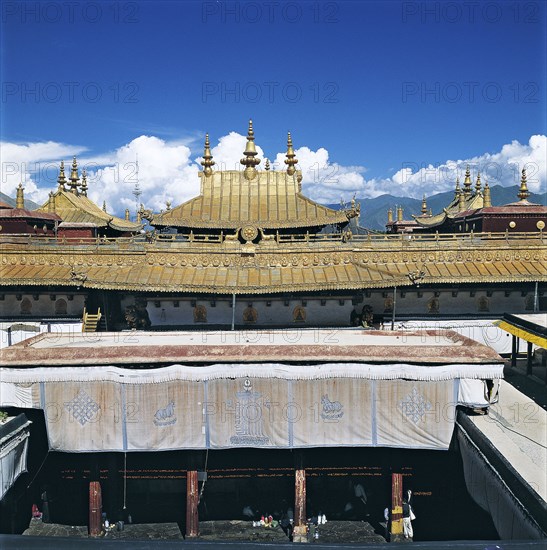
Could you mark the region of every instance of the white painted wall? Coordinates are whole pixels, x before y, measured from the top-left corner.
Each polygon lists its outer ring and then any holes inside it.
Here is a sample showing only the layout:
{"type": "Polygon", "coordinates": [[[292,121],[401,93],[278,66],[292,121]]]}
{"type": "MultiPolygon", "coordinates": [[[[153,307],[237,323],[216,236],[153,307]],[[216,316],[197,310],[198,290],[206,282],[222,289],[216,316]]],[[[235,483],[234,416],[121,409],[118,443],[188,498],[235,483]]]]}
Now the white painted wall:
{"type": "MultiPolygon", "coordinates": [[[[492,296],[488,297],[486,291],[476,291],[474,296],[470,296],[470,290],[458,291],[456,296],[452,296],[452,291],[443,290],[439,292],[438,300],[439,306],[439,316],[459,314],[471,315],[493,313],[501,315],[506,312],[524,312],[526,307],[526,297],[521,296],[521,291],[513,291],[506,297],[504,291],[493,291],[492,296]],[[488,305],[488,311],[480,311],[479,304],[481,298],[486,298],[488,305]]],[[[418,297],[418,290],[397,290],[396,314],[424,315],[429,313],[428,303],[435,297],[435,292],[425,290],[421,292],[423,296],[418,297]]],[[[375,314],[383,313],[386,299],[379,293],[372,292],[370,298],[365,298],[363,304],[370,304],[373,308],[375,314]]],[[[394,295],[391,289],[387,294],[390,299],[394,295]]],[[[533,297],[533,292],[528,294],[533,297]]]]}
{"type": "MultiPolygon", "coordinates": [[[[257,312],[257,325],[331,326],[349,326],[351,312],[354,307],[351,302],[351,298],[326,299],[326,303],[322,307],[320,299],[306,300],[305,312],[306,316],[306,322],[294,322],[293,317],[295,308],[302,305],[302,299],[291,299],[286,307],[283,299],[272,299],[269,307],[265,299],[236,299],[235,318],[236,325],[246,324],[243,319],[244,311],[250,303],[257,312]],[[340,300],[344,300],[344,304],[340,306],[340,300]]],[[[148,299],[147,311],[153,326],[163,326],[183,324],[187,325],[206,326],[206,323],[194,323],[194,309],[189,299],[179,300],[179,307],[175,307],[173,298],[156,297],[148,299]],[[159,302],[159,307],[155,306],[159,302]]],[[[202,305],[207,309],[207,324],[215,324],[232,325],[232,315],[231,298],[216,299],[216,305],[212,308],[210,300],[196,300],[196,306],[202,305]]],[[[123,308],[134,303],[134,297],[124,297],[122,304],[123,308]]],[[[247,326],[253,326],[252,322],[247,326]]]]}
{"type": "MultiPolygon", "coordinates": [[[[392,290],[389,291],[372,291],[370,297],[365,296],[360,304],[353,306],[350,297],[326,299],[326,305],[322,306],[320,298],[305,299],[306,322],[294,322],[293,315],[295,307],[302,305],[302,299],[291,299],[288,306],[284,306],[284,297],[271,298],[271,305],[267,307],[265,298],[236,298],[235,324],[244,325],[243,314],[249,303],[257,310],[257,325],[318,326],[350,326],[350,313],[354,309],[360,314],[364,305],[371,305],[375,314],[390,316],[385,310],[386,300],[393,298],[392,290]],[[340,305],[340,299],[344,299],[344,304],[340,305]]],[[[506,312],[516,313],[525,311],[527,298],[522,296],[520,291],[512,291],[508,297],[504,291],[493,291],[491,296],[487,296],[486,291],[476,291],[472,297],[469,290],[459,291],[455,297],[450,290],[440,291],[437,298],[434,291],[421,291],[421,297],[416,289],[397,291],[396,316],[412,315],[414,316],[427,315],[429,311],[428,304],[436,297],[439,304],[438,317],[457,314],[473,316],[490,314],[501,315],[506,312]],[[487,299],[488,311],[480,311],[480,299],[487,299]]],[[[158,296],[148,299],[147,309],[152,326],[189,325],[204,326],[211,324],[231,325],[232,319],[231,297],[217,298],[213,307],[210,299],[199,299],[195,302],[197,306],[205,306],[207,313],[207,323],[194,323],[194,309],[189,298],[179,299],[179,307],[174,306],[175,299],[158,296]]],[[[134,297],[128,295],[122,299],[122,309],[134,303],[134,297]]]]}
{"type": "MultiPolygon", "coordinates": [[[[38,299],[34,299],[33,294],[21,293],[14,293],[12,294],[4,294],[4,299],[0,301],[0,317],[8,318],[13,317],[46,318],[51,318],[56,317],[55,310],[55,304],[58,299],[65,299],[67,307],[67,316],[78,317],[82,317],[85,296],[80,294],[74,295],[72,300],[69,300],[67,293],[55,293],[56,301],[50,299],[50,294],[37,294],[38,299]],[[24,299],[29,299],[31,307],[31,311],[28,315],[21,312],[21,306],[24,299]],[[18,294],[21,298],[21,300],[16,299],[18,294]]],[[[37,289],[37,293],[41,291],[37,289]]]]}

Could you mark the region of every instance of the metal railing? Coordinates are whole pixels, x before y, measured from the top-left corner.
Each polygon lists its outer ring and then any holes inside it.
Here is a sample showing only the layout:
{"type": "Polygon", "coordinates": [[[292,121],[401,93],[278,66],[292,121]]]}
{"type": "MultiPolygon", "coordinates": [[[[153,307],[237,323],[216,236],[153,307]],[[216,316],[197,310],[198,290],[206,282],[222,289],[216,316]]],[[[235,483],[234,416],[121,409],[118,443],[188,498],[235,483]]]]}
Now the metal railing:
{"type": "MultiPolygon", "coordinates": [[[[546,244],[543,231],[525,232],[434,234],[358,234],[350,235],[342,233],[328,234],[273,234],[255,244],[255,249],[275,247],[285,245],[320,247],[326,245],[348,248],[386,248],[391,249],[433,247],[451,248],[484,247],[496,246],[505,243],[509,245],[526,244],[530,246],[546,244]]],[[[49,249],[53,248],[60,251],[64,249],[87,251],[99,250],[110,251],[126,251],[143,252],[157,250],[180,250],[211,245],[224,249],[229,247],[244,248],[249,245],[242,244],[239,240],[229,239],[222,232],[218,235],[200,234],[165,234],[157,233],[153,234],[111,238],[105,237],[62,237],[7,234],[0,236],[0,249],[6,251],[49,249]]]]}

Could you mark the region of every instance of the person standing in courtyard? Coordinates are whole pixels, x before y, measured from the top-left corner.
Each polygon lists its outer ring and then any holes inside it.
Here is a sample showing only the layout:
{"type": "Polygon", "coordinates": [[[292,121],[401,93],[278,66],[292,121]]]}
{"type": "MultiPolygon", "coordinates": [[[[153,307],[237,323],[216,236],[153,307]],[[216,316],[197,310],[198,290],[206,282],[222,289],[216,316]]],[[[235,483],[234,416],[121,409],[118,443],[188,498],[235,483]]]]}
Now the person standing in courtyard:
{"type": "Polygon", "coordinates": [[[410,504],[407,499],[403,499],[403,532],[405,539],[413,539],[413,534],[412,521],[415,517],[410,504]]]}

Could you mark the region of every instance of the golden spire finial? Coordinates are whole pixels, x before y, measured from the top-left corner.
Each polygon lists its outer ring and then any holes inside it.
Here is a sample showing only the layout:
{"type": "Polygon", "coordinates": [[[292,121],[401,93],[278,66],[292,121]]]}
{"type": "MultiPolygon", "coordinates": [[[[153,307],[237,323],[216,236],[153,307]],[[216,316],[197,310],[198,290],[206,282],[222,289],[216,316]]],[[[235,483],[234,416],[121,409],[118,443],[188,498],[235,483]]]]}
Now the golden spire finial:
{"type": "Polygon", "coordinates": [[[470,168],[468,164],[467,166],[465,175],[464,186],[464,194],[466,195],[470,195],[471,193],[472,181],[471,183],[470,168]]]}
{"type": "Polygon", "coordinates": [[[481,183],[480,170],[477,174],[477,178],[475,187],[476,193],[477,194],[481,192],[481,183]]]}
{"type": "Polygon", "coordinates": [[[78,167],[77,163],[76,156],[73,157],[72,167],[69,186],[70,186],[70,191],[75,194],[79,193],[78,192],[78,184],[79,178],[78,171],[78,167]]]}
{"type": "Polygon", "coordinates": [[[287,171],[288,175],[294,175],[295,171],[295,165],[299,162],[294,152],[291,134],[292,133],[288,132],[286,158],[284,162],[288,166],[287,171]]]}
{"type": "Polygon", "coordinates": [[[489,185],[487,181],[485,181],[483,193],[483,207],[490,207],[492,206],[491,199],[491,193],[489,185]]]}
{"type": "Polygon", "coordinates": [[[270,162],[268,158],[266,158],[265,161],[265,167],[264,167],[266,171],[269,171],[270,169],[270,162]]]}
{"type": "Polygon", "coordinates": [[[527,184],[526,170],[524,167],[522,170],[521,182],[518,195],[521,201],[526,201],[530,195],[530,192],[528,191],[527,184]]]}
{"type": "Polygon", "coordinates": [[[455,193],[454,198],[457,199],[458,199],[461,192],[460,181],[458,176],[456,179],[455,193]]]}
{"type": "Polygon", "coordinates": [[[107,201],[103,200],[102,210],[105,212],[107,211],[106,202],[107,201]]]}
{"type": "Polygon", "coordinates": [[[402,206],[399,205],[397,208],[397,221],[403,221],[403,210],[402,206]]]}
{"type": "Polygon", "coordinates": [[[87,197],[88,186],[87,183],[87,175],[85,167],[82,171],[82,182],[80,188],[80,194],[87,197]]]}
{"type": "Polygon", "coordinates": [[[210,134],[206,133],[205,139],[203,159],[200,164],[204,167],[203,173],[207,176],[211,175],[213,172],[212,168],[215,164],[210,148],[209,135],[210,134]]]}
{"type": "Polygon", "coordinates": [[[24,189],[21,182],[19,184],[16,191],[16,203],[15,208],[20,209],[24,209],[24,189]]]}
{"type": "Polygon", "coordinates": [[[125,220],[128,221],[130,220],[130,212],[129,208],[126,208],[125,213],[125,220]]]}
{"type": "Polygon", "coordinates": [[[65,191],[65,185],[67,182],[64,169],[64,161],[61,161],[59,174],[58,179],[58,190],[61,191],[65,191]]]}
{"type": "Polygon", "coordinates": [[[390,207],[387,212],[387,219],[388,223],[392,223],[393,221],[393,211],[391,207],[390,207]]]}
{"type": "Polygon", "coordinates": [[[49,195],[48,204],[48,213],[55,213],[55,199],[53,191],[50,191],[49,195]]]}
{"type": "Polygon", "coordinates": [[[421,211],[422,215],[427,215],[427,205],[426,198],[425,194],[423,195],[421,211]]]}
{"type": "Polygon", "coordinates": [[[253,180],[257,172],[255,167],[260,163],[260,158],[255,158],[258,153],[257,153],[254,142],[254,132],[253,127],[252,120],[249,120],[249,124],[247,138],[247,142],[245,150],[243,154],[246,155],[240,161],[241,164],[246,167],[244,171],[244,177],[249,180],[253,180]]]}

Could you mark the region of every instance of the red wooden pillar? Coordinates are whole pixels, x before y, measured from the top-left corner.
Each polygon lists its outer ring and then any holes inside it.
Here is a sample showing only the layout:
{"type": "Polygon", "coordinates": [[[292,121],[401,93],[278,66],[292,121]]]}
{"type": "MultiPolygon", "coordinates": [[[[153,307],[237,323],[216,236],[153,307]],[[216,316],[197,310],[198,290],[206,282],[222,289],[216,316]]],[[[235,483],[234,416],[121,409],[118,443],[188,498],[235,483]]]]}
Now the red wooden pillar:
{"type": "Polygon", "coordinates": [[[89,535],[92,537],[97,537],[101,535],[102,527],[102,500],[101,487],[99,481],[92,481],[89,486],[89,535]]]}
{"type": "Polygon", "coordinates": [[[198,474],[197,470],[188,470],[186,474],[187,478],[186,517],[186,537],[199,537],[199,526],[198,509],[199,499],[198,478],[198,474]]]}
{"type": "Polygon", "coordinates": [[[391,525],[390,542],[400,542],[403,538],[403,510],[402,506],[403,502],[403,482],[401,473],[392,473],[392,493],[391,516],[391,525]]]}
{"type": "Polygon", "coordinates": [[[295,510],[294,519],[293,542],[307,542],[307,528],[306,505],[306,484],[305,469],[295,469],[295,510]]]}

